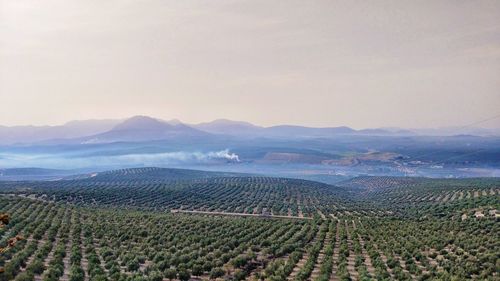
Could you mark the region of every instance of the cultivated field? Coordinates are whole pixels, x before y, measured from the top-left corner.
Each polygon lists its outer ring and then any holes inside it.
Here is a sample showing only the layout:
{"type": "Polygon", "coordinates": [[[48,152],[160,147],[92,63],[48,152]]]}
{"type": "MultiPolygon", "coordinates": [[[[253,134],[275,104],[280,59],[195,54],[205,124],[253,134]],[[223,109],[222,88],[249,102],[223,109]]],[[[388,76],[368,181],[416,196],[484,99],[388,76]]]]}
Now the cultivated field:
{"type": "Polygon", "coordinates": [[[382,178],[361,178],[345,182],[339,187],[303,180],[211,174],[176,175],[172,170],[147,168],[120,171],[49,182],[0,182],[0,212],[9,214],[13,220],[0,230],[2,246],[11,238],[21,234],[24,239],[1,255],[0,264],[4,270],[0,275],[0,280],[206,280],[213,279],[260,280],[499,280],[500,225],[497,213],[500,207],[500,181],[480,179],[466,180],[445,180],[382,178]]]}

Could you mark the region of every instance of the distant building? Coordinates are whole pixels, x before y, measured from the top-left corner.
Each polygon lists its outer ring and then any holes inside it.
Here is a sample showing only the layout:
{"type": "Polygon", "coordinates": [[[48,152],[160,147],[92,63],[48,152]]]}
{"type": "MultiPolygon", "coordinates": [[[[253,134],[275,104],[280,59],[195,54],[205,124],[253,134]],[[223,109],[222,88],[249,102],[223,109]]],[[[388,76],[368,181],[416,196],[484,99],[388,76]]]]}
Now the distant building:
{"type": "Polygon", "coordinates": [[[271,216],[271,212],[266,208],[263,208],[262,211],[261,216],[269,217],[271,216]]]}

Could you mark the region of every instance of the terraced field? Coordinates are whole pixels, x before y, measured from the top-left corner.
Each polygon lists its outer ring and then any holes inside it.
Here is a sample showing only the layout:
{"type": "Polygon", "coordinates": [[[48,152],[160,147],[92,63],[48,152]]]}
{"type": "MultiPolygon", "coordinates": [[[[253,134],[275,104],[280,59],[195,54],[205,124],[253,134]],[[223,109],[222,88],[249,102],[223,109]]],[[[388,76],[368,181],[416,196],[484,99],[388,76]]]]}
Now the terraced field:
{"type": "Polygon", "coordinates": [[[0,229],[0,246],[5,246],[10,238],[20,236],[25,237],[0,256],[0,280],[201,280],[325,280],[499,280],[498,263],[500,225],[497,213],[500,207],[498,180],[443,181],[439,183],[415,178],[407,186],[390,178],[391,184],[380,184],[387,179],[371,178],[366,185],[336,187],[308,181],[262,177],[244,177],[240,175],[160,176],[167,171],[146,169],[123,171],[78,177],[63,181],[43,182],[5,182],[0,185],[0,212],[9,214],[12,219],[9,224],[0,229]],[[449,200],[417,200],[430,195],[449,200]],[[454,195],[465,191],[472,193],[470,198],[454,195]],[[182,213],[189,210],[198,210],[203,213],[182,213]],[[392,206],[382,206],[390,201],[392,206]],[[379,184],[372,189],[370,184],[379,184]],[[233,214],[255,214],[242,216],[233,214]]]}

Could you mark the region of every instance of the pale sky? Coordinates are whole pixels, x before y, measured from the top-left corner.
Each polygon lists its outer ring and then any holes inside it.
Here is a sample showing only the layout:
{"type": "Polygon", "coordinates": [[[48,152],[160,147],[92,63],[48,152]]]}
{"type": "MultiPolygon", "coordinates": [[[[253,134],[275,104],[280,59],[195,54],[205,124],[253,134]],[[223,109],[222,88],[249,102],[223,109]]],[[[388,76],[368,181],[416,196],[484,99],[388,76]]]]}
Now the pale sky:
{"type": "MultiPolygon", "coordinates": [[[[400,1],[293,1],[251,0],[247,1],[81,0],[0,0],[0,125],[57,124],[76,119],[121,118],[139,114],[165,119],[177,118],[190,123],[209,121],[218,118],[249,121],[260,125],[295,124],[314,126],[334,126],[345,125],[357,128],[393,126],[412,128],[464,125],[500,114],[500,1],[400,1]]],[[[500,127],[500,119],[480,124],[484,127],[500,127]]]]}

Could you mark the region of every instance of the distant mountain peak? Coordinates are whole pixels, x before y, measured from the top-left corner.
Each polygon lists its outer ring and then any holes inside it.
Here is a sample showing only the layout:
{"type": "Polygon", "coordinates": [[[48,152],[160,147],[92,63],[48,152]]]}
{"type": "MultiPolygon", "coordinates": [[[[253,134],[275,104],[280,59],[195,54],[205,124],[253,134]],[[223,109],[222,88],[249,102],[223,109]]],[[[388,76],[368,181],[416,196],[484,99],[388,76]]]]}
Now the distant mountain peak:
{"type": "Polygon", "coordinates": [[[135,130],[161,130],[169,128],[173,126],[161,120],[146,116],[138,115],[127,119],[113,128],[112,131],[135,130]]]}
{"type": "Polygon", "coordinates": [[[252,123],[244,121],[238,121],[221,118],[222,119],[216,119],[209,123],[213,124],[224,125],[228,125],[237,124],[242,125],[257,126],[253,124],[252,123]]]}
{"type": "Polygon", "coordinates": [[[263,129],[263,127],[260,127],[245,121],[236,121],[225,119],[216,119],[216,120],[209,122],[193,125],[194,128],[207,132],[211,133],[222,134],[255,134],[259,131],[263,129]]]}
{"type": "Polygon", "coordinates": [[[90,125],[100,124],[104,123],[105,124],[115,124],[120,122],[124,120],[116,119],[86,119],[84,120],[72,120],[65,123],[61,126],[78,126],[91,124],[90,125]]]}
{"type": "Polygon", "coordinates": [[[101,134],[90,136],[82,141],[82,143],[104,143],[121,141],[125,142],[132,141],[130,142],[174,139],[187,141],[195,137],[207,136],[207,133],[198,130],[184,124],[177,120],[166,121],[146,116],[138,115],[127,119],[122,122],[109,131],[101,134]]]}
{"type": "Polygon", "coordinates": [[[170,119],[172,120],[164,121],[167,123],[171,125],[175,125],[173,126],[180,125],[184,125],[184,123],[178,119],[170,119]]]}

